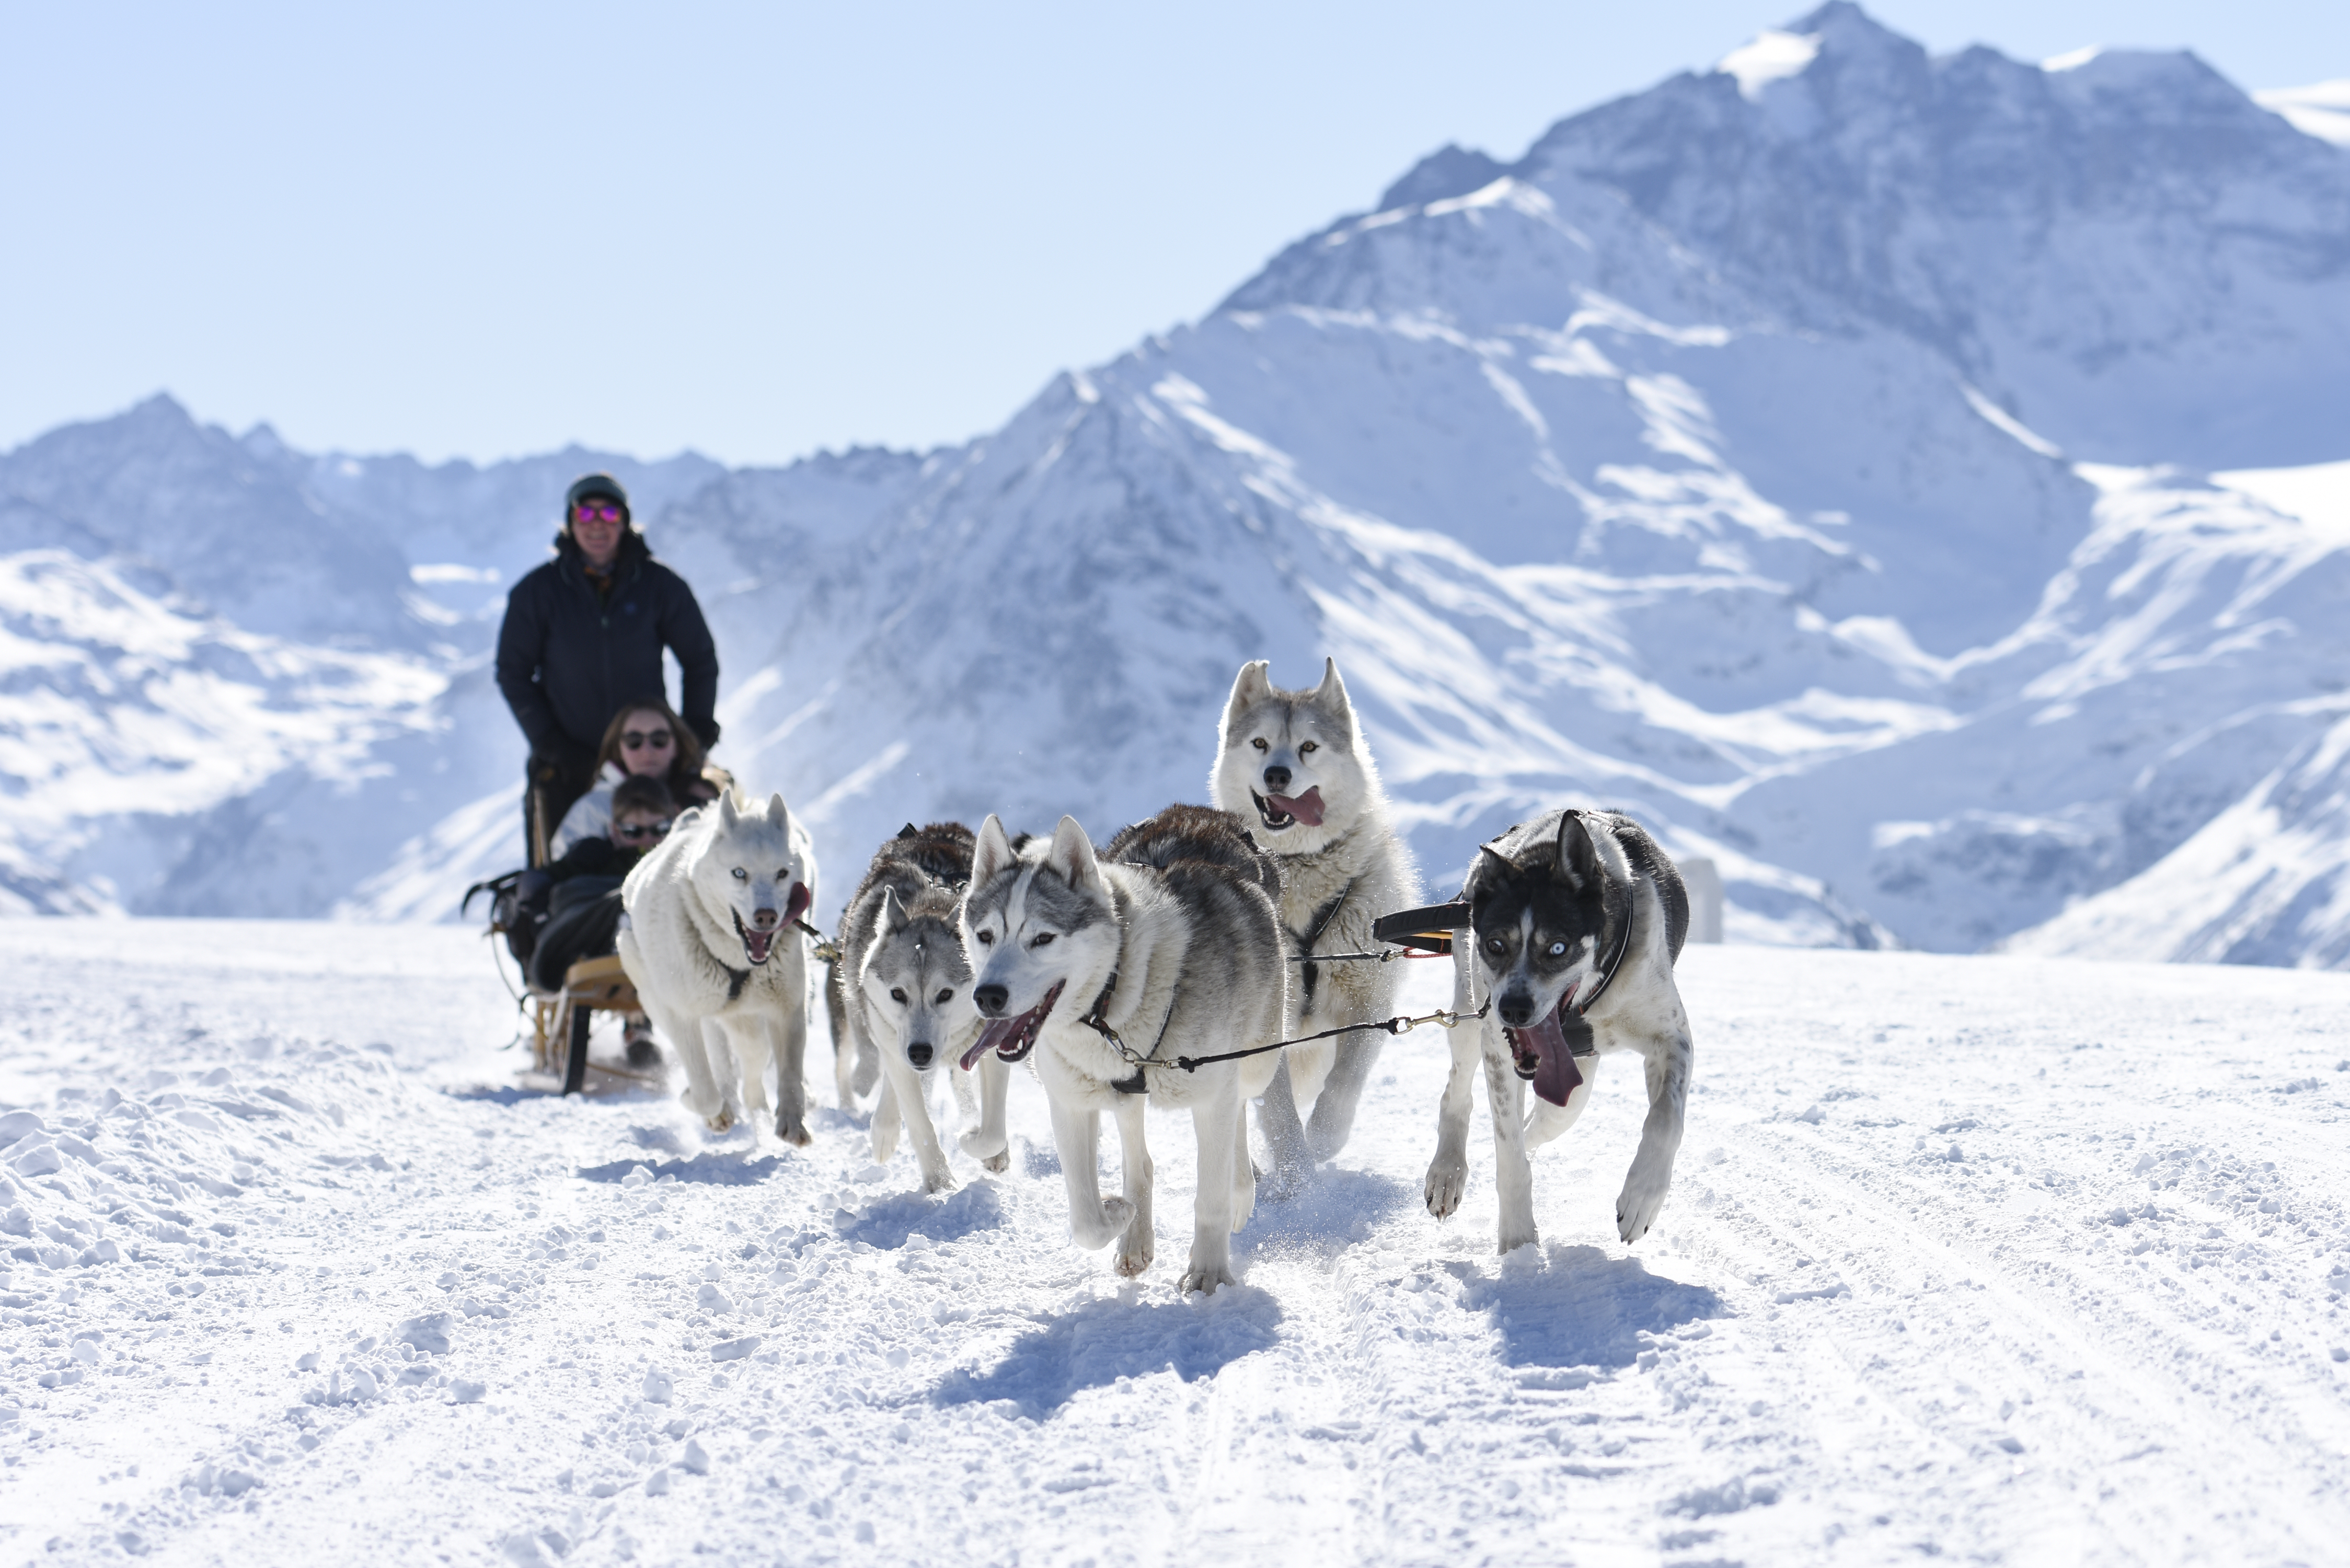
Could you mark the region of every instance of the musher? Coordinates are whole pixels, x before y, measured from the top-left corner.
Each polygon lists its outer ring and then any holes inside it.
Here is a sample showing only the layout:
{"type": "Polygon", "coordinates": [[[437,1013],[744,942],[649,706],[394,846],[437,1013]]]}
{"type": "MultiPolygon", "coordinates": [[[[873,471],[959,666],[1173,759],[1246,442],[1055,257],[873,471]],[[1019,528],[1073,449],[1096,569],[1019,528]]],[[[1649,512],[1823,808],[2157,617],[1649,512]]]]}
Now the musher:
{"type": "Polygon", "coordinates": [[[675,654],[683,676],[679,714],[706,752],[721,734],[714,710],[719,671],[714,643],[692,592],[682,578],[655,559],[632,522],[625,489],[610,475],[591,472],[570,486],[554,559],[524,576],[510,593],[496,654],[496,680],[530,745],[525,810],[529,865],[547,864],[549,839],[568,809],[597,780],[599,744],[615,713],[635,699],[663,699],[662,649],[675,654]]]}

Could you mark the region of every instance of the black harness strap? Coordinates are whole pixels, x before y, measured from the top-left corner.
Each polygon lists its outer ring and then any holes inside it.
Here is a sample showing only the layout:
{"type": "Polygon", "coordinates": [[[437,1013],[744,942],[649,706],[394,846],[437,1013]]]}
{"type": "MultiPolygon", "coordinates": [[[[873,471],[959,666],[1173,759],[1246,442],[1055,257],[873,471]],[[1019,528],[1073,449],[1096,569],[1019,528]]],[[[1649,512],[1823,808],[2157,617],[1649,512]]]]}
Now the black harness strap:
{"type": "Polygon", "coordinates": [[[1153,1060],[1170,1023],[1175,999],[1171,995],[1167,1014],[1150,1051],[1138,1057],[1107,1020],[1106,1011],[1118,985],[1118,974],[1115,970],[1087,1012],[1077,1022],[1099,1034],[1134,1065],[1128,1077],[1109,1082],[1109,1086],[1119,1094],[1137,1095],[1149,1093],[1144,1066],[1153,1060]]]}
{"type": "Polygon", "coordinates": [[[1615,950],[1604,968],[1600,981],[1587,998],[1583,999],[1574,1008],[1578,1016],[1585,1016],[1607,990],[1627,953],[1637,905],[1638,885],[1637,881],[1627,888],[1627,898],[1615,950]]]}
{"type": "Polygon", "coordinates": [[[1357,883],[1351,881],[1315,912],[1309,932],[1301,938],[1294,930],[1285,932],[1297,946],[1297,957],[1292,961],[1302,963],[1303,1002],[1300,1008],[1301,1020],[1313,1011],[1319,970],[1314,952],[1315,946],[1350,897],[1357,883]]]}
{"type": "Polygon", "coordinates": [[[1459,1013],[1445,1010],[1418,1018],[1401,1015],[1379,1021],[1342,1025],[1295,1039],[1281,1041],[1255,1047],[1201,1057],[1180,1056],[1172,1064],[1184,1072],[1195,1072],[1204,1065],[1254,1056],[1295,1045],[1360,1031],[1378,1031],[1399,1035],[1422,1024],[1436,1023],[1448,1027],[1485,1017],[1492,1007],[1491,996],[1475,1012],[1459,1013]]]}

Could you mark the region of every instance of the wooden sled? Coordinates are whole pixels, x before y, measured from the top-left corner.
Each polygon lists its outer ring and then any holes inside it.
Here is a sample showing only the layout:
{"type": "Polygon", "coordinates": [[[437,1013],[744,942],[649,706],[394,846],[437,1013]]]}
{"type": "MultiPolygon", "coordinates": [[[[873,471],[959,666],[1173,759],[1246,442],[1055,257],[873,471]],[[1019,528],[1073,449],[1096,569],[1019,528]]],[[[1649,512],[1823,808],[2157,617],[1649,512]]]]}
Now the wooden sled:
{"type": "MultiPolygon", "coordinates": [[[[551,992],[533,989],[534,1053],[538,1071],[561,1080],[563,1096],[581,1090],[589,1065],[588,1046],[594,1013],[598,1011],[634,1013],[641,1011],[635,989],[617,954],[580,961],[568,968],[562,991],[551,992]]],[[[600,1066],[598,1070],[629,1077],[650,1076],[600,1066]]]]}

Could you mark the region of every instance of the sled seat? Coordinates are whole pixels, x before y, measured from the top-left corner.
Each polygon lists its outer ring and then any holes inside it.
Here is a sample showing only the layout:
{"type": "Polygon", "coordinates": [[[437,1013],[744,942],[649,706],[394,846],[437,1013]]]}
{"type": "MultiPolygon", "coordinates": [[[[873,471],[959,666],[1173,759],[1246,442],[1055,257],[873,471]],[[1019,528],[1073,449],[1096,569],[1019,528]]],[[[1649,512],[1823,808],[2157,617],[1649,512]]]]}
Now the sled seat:
{"type": "Polygon", "coordinates": [[[641,1011],[636,991],[617,954],[582,960],[567,969],[561,991],[529,990],[534,1015],[534,1052],[538,1070],[562,1080],[564,1096],[582,1088],[588,1062],[588,1043],[594,1012],[603,1011],[633,1013],[641,1011]]]}

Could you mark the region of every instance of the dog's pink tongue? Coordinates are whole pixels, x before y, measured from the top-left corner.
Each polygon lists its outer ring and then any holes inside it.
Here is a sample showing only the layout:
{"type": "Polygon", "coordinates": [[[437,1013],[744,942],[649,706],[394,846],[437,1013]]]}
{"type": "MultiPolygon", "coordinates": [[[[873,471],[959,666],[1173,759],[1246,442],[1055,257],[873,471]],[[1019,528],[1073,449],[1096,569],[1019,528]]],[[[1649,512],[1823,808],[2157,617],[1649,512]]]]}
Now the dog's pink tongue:
{"type": "Polygon", "coordinates": [[[1296,798],[1268,794],[1267,801],[1278,814],[1288,815],[1305,826],[1320,826],[1324,819],[1324,806],[1317,786],[1314,786],[1296,798]]]}
{"type": "Polygon", "coordinates": [[[995,1050],[1015,1032],[1027,1018],[1025,1013],[991,1021],[978,1040],[961,1058],[960,1066],[963,1071],[970,1071],[991,1051],[995,1050]]]}
{"type": "Polygon", "coordinates": [[[1563,1108],[1571,1092],[1583,1082],[1561,1028],[1555,1010],[1527,1029],[1504,1029],[1513,1052],[1522,1057],[1531,1049],[1539,1062],[1531,1083],[1537,1096],[1563,1108]]]}

